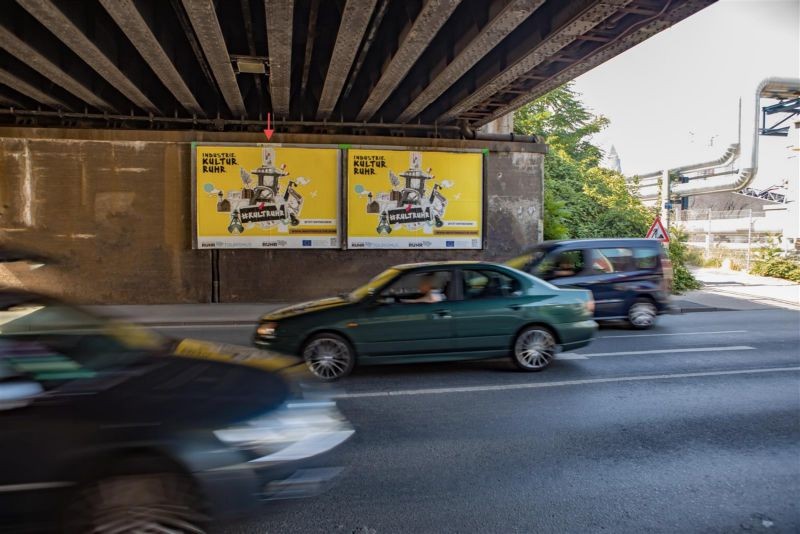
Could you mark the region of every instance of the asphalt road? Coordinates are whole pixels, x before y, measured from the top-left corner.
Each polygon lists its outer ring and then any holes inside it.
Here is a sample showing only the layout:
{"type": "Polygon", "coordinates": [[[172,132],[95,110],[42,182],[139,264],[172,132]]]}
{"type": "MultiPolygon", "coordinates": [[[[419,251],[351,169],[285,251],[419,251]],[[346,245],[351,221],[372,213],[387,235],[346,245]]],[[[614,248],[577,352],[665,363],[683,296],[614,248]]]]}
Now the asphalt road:
{"type": "MultiPolygon", "coordinates": [[[[224,533],[300,532],[305,533],[470,532],[800,532],[800,312],[778,309],[743,312],[712,312],[663,317],[657,328],[643,333],[614,327],[603,328],[593,345],[563,356],[543,373],[520,373],[503,361],[408,365],[359,369],[339,386],[339,405],[357,429],[357,435],[338,450],[334,460],[347,469],[332,490],[315,498],[272,505],[258,517],[219,528],[224,533]]],[[[245,343],[252,332],[247,328],[207,328],[165,330],[168,334],[245,343]]]]}

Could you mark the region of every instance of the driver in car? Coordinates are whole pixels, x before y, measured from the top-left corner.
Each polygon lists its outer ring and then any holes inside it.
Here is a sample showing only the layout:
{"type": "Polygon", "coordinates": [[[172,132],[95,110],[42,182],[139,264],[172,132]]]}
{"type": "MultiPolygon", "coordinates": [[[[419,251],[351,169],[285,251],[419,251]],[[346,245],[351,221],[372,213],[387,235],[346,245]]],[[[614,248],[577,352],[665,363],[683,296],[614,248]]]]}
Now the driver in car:
{"type": "Polygon", "coordinates": [[[428,274],[420,277],[419,288],[419,292],[421,296],[415,299],[404,299],[400,302],[407,303],[436,303],[444,301],[446,297],[440,290],[435,288],[436,276],[433,274],[428,274]]]}

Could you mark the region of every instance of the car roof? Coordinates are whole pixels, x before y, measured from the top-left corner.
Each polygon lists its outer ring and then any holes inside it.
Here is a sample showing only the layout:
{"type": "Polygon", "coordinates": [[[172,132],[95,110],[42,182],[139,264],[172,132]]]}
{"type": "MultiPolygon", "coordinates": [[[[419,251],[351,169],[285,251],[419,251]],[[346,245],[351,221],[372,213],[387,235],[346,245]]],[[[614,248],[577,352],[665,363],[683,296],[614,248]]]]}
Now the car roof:
{"type": "Polygon", "coordinates": [[[544,241],[534,248],[553,248],[557,246],[568,245],[605,246],[630,246],[635,245],[653,247],[661,246],[661,242],[657,239],[649,238],[594,238],[590,239],[576,239],[560,240],[544,241]]]}
{"type": "Polygon", "coordinates": [[[472,261],[466,260],[451,260],[447,261],[443,261],[411,263],[396,265],[391,268],[401,270],[409,270],[421,268],[456,266],[498,266],[502,267],[502,265],[495,263],[476,260],[472,261]]]}

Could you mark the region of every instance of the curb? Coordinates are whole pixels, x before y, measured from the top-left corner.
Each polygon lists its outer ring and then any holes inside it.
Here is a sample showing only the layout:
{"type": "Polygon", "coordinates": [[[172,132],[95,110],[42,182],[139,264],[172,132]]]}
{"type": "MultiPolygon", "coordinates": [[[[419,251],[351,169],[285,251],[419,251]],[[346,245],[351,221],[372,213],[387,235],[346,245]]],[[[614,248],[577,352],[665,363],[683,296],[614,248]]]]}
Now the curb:
{"type": "Polygon", "coordinates": [[[691,308],[680,308],[678,314],[683,314],[705,312],[733,311],[747,311],[745,310],[738,310],[730,308],[708,307],[693,307],[691,308]]]}
{"type": "Polygon", "coordinates": [[[136,318],[125,318],[126,321],[150,328],[188,327],[221,327],[230,326],[234,327],[251,326],[255,328],[259,321],[188,321],[166,322],[151,322],[140,320],[136,318]]]}

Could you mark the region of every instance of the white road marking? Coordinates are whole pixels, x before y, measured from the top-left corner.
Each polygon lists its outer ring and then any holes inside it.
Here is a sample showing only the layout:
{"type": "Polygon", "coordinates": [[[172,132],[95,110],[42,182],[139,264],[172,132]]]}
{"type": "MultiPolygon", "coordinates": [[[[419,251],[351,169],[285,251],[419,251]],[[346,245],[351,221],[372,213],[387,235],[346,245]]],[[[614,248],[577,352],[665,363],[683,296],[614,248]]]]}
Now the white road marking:
{"type": "Polygon", "coordinates": [[[575,353],[566,352],[564,353],[557,354],[556,358],[560,360],[587,360],[589,356],[575,353]]]}
{"type": "Polygon", "coordinates": [[[748,350],[754,350],[754,347],[748,346],[724,346],[720,347],[708,347],[686,348],[659,349],[635,351],[623,351],[599,353],[578,354],[574,353],[562,353],[556,357],[560,359],[584,359],[594,357],[621,356],[630,355],[665,354],[680,353],[703,352],[716,352],[748,350]],[[577,358],[573,356],[578,356],[584,358],[577,358]]]}
{"type": "Polygon", "coordinates": [[[729,334],[732,333],[744,333],[749,332],[746,330],[731,330],[727,331],[717,331],[695,332],[671,333],[662,333],[640,334],[623,335],[603,336],[599,336],[595,339],[633,338],[644,337],[667,336],[676,336],[699,335],[729,334]]]}
{"type": "Polygon", "coordinates": [[[774,368],[722,371],[652,375],[591,379],[502,385],[482,386],[470,386],[446,388],[437,388],[391,391],[348,393],[333,396],[336,399],[344,399],[424,395],[429,394],[442,394],[476,392],[533,389],[607,383],[664,380],[674,379],[756,374],[800,371],[800,367],[782,367],[774,368]]]}

